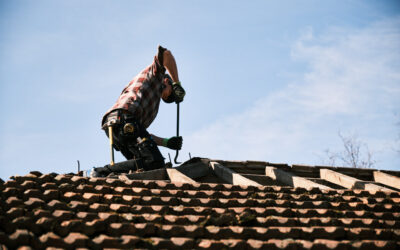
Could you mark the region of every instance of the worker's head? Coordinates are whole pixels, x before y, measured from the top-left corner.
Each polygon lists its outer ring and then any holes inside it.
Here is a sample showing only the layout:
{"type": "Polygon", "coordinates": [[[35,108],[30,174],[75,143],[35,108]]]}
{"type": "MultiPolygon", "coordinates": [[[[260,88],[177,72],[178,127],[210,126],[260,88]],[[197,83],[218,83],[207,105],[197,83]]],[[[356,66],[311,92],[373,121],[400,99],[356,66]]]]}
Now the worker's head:
{"type": "Polygon", "coordinates": [[[165,74],[163,79],[164,89],[163,87],[162,97],[163,101],[167,103],[171,103],[175,101],[175,98],[173,94],[172,88],[172,84],[173,82],[171,77],[167,74],[165,74]]]}

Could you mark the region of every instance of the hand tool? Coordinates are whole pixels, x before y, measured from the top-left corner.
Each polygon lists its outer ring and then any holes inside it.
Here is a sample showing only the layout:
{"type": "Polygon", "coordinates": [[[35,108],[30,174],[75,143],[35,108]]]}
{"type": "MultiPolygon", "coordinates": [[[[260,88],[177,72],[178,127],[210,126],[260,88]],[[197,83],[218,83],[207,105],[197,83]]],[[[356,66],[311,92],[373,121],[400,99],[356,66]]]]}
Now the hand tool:
{"type": "Polygon", "coordinates": [[[113,166],[114,164],[114,157],[113,142],[113,128],[111,124],[108,128],[110,142],[111,156],[111,161],[110,165],[113,166]]]}
{"type": "MultiPolygon", "coordinates": [[[[177,137],[179,137],[179,103],[177,103],[177,137]]],[[[176,151],[176,155],[174,159],[175,164],[179,164],[182,163],[177,161],[177,160],[179,152],[178,148],[176,151]]]]}

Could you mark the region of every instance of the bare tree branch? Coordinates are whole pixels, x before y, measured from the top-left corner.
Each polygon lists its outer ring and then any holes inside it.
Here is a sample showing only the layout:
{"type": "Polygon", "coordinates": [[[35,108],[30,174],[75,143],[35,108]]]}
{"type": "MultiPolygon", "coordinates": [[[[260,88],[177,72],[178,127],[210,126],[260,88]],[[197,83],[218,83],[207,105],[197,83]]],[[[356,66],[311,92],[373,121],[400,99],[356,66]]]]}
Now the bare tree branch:
{"type": "Polygon", "coordinates": [[[338,163],[344,166],[348,166],[354,168],[371,168],[377,163],[373,160],[373,156],[369,149],[367,144],[360,141],[356,135],[348,136],[344,136],[339,130],[338,135],[342,142],[344,150],[340,152],[333,152],[328,149],[324,151],[328,160],[328,161],[331,166],[337,166],[336,163],[338,163]]]}

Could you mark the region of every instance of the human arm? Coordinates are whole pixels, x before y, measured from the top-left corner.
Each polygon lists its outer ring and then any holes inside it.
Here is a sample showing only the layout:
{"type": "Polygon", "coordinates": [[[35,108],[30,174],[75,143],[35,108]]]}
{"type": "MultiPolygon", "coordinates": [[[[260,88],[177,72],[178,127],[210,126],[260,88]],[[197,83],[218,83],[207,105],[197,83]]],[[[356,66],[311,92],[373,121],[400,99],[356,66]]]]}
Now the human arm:
{"type": "Polygon", "coordinates": [[[174,83],[175,82],[179,82],[178,70],[177,67],[175,59],[171,52],[172,51],[166,50],[163,53],[163,65],[168,71],[174,83]]]}
{"type": "Polygon", "coordinates": [[[178,103],[182,102],[186,93],[185,92],[185,91],[181,85],[179,78],[178,71],[175,59],[171,52],[159,45],[158,49],[159,51],[158,55],[158,59],[159,63],[163,65],[165,69],[167,69],[172,80],[172,88],[175,99],[174,102],[178,103]]]}

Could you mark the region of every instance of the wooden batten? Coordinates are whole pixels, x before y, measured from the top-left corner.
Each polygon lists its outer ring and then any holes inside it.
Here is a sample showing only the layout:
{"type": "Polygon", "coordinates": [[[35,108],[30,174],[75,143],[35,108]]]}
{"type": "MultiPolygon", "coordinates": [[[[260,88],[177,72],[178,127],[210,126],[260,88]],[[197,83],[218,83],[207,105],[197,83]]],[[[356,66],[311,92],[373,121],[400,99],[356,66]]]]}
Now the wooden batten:
{"type": "Polygon", "coordinates": [[[182,173],[178,170],[174,168],[167,168],[166,170],[170,180],[172,182],[190,183],[193,184],[197,182],[195,181],[189,177],[182,173]]]}
{"type": "Polygon", "coordinates": [[[374,171],[373,173],[374,179],[375,181],[386,185],[392,187],[399,189],[400,189],[400,178],[396,176],[391,175],[380,171],[374,171]]]}
{"type": "Polygon", "coordinates": [[[317,188],[324,189],[328,190],[333,188],[329,187],[315,182],[302,177],[292,175],[292,174],[280,169],[273,167],[266,167],[265,169],[265,173],[266,175],[274,180],[278,181],[290,186],[297,187],[301,187],[309,189],[312,188],[317,188]]]}
{"type": "Polygon", "coordinates": [[[217,162],[210,162],[210,166],[214,172],[216,176],[217,176],[226,182],[230,184],[237,185],[258,186],[262,185],[258,183],[243,176],[224,166],[217,162]]]}
{"type": "Polygon", "coordinates": [[[342,186],[349,189],[362,189],[370,191],[378,191],[393,192],[394,190],[386,188],[376,184],[377,183],[367,181],[363,181],[353,177],[327,169],[320,169],[320,175],[321,179],[324,179],[335,184],[342,186]]]}

